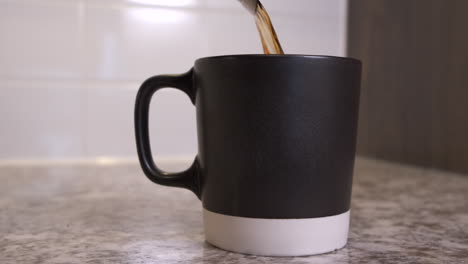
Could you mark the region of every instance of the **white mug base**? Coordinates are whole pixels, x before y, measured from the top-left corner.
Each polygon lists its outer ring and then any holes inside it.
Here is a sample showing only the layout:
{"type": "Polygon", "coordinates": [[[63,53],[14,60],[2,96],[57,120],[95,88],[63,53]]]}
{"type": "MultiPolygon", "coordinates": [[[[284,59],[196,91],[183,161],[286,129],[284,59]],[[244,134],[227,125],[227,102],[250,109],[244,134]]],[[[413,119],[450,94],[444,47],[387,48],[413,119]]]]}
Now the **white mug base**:
{"type": "Polygon", "coordinates": [[[347,242],[350,215],[350,211],[337,215],[324,217],[301,219],[273,219],[249,218],[232,216],[215,213],[204,209],[203,211],[205,234],[206,241],[211,244],[222,249],[239,253],[264,256],[302,256],[320,254],[330,252],[341,248],[345,246],[347,242]]]}

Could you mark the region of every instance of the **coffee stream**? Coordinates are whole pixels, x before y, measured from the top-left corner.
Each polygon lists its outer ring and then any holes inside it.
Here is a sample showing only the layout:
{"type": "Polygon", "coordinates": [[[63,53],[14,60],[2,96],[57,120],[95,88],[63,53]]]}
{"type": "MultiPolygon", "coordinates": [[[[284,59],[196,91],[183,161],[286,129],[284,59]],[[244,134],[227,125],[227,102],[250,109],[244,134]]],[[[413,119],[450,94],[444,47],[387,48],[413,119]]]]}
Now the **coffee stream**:
{"type": "Polygon", "coordinates": [[[261,39],[265,55],[266,54],[284,54],[283,50],[279,41],[276,33],[270,18],[267,12],[259,0],[257,3],[255,14],[255,19],[256,23],[261,39]]]}

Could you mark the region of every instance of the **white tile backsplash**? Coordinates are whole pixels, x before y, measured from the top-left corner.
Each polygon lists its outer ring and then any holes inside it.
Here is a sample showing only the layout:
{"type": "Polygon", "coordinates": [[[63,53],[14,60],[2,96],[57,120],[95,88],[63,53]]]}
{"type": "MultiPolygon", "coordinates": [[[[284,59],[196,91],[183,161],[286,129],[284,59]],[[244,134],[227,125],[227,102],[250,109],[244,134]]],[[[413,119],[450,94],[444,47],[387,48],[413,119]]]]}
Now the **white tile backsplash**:
{"type": "Polygon", "coordinates": [[[152,137],[151,143],[154,155],[157,159],[166,156],[187,156],[194,157],[197,152],[196,116],[195,107],[187,95],[180,91],[173,89],[164,89],[155,94],[152,100],[152,105],[150,111],[150,133],[152,137]]]}
{"type": "Polygon", "coordinates": [[[207,47],[209,51],[209,56],[232,54],[243,54],[262,53],[262,47],[253,18],[249,14],[248,12],[223,12],[219,13],[215,12],[206,12],[201,20],[202,24],[202,29],[207,47]]]}
{"type": "Polygon", "coordinates": [[[208,55],[209,51],[206,45],[207,41],[205,37],[200,23],[201,15],[191,10],[185,10],[162,8],[136,7],[127,7],[123,8],[88,8],[86,31],[86,47],[87,59],[86,68],[87,74],[91,79],[110,80],[142,80],[157,73],[179,72],[188,70],[196,58],[208,55]]]}
{"type": "Polygon", "coordinates": [[[83,117],[85,110],[85,91],[81,85],[74,81],[56,81],[2,80],[0,84],[0,122],[1,126],[0,133],[0,159],[17,159],[50,158],[54,159],[82,157],[86,154],[83,143],[84,128],[86,121],[83,117]]]}
{"type": "MultiPolygon", "coordinates": [[[[0,159],[59,158],[89,158],[105,156],[132,158],[136,155],[133,131],[133,115],[134,99],[140,83],[152,75],[168,73],[179,73],[187,71],[198,57],[229,54],[262,53],[261,46],[253,19],[236,0],[0,0],[0,133],[0,159]]],[[[264,5],[270,13],[286,53],[344,55],[346,36],[346,0],[262,0],[264,5]]],[[[175,90],[165,89],[155,95],[151,109],[151,129],[153,152],[158,159],[175,156],[194,156],[197,148],[194,107],[185,95],[175,90]]]]}
{"type": "Polygon", "coordinates": [[[84,137],[85,150],[88,156],[108,156],[112,152],[112,156],[123,157],[136,154],[135,147],[135,142],[133,134],[133,105],[138,83],[128,82],[106,82],[94,81],[85,83],[86,91],[87,105],[85,115],[86,125],[84,137]]]}
{"type": "Polygon", "coordinates": [[[58,4],[29,1],[2,1],[0,5],[0,78],[5,79],[68,79],[81,77],[81,58],[83,54],[81,42],[80,17],[79,3],[72,0],[70,4],[58,4]]]}
{"type": "MultiPolygon", "coordinates": [[[[113,156],[124,158],[130,155],[135,156],[136,154],[133,125],[133,110],[135,95],[140,83],[126,82],[93,82],[87,84],[87,99],[88,103],[86,117],[87,122],[85,148],[87,155],[92,156],[113,156]]],[[[196,137],[195,108],[185,94],[175,89],[164,89],[157,92],[153,97],[150,112],[150,132],[152,136],[151,141],[153,153],[156,158],[164,158],[164,156],[195,156],[197,148],[196,137]]]]}

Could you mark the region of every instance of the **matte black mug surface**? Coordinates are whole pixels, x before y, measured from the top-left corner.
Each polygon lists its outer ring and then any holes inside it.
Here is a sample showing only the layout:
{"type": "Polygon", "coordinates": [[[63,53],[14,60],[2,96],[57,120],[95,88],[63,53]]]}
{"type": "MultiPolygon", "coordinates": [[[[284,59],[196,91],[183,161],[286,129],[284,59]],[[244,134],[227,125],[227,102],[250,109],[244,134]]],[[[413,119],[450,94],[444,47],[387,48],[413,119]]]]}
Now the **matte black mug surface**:
{"type": "Polygon", "coordinates": [[[152,77],[143,83],[137,95],[135,111],[135,125],[138,154],[144,172],[154,183],[191,189],[201,200],[205,209],[220,214],[252,218],[285,219],[311,218],[337,215],[349,211],[356,141],[360,86],[361,63],[355,59],[337,57],[290,55],[239,55],[202,58],[196,61],[193,69],[183,75],[164,75],[152,77]],[[199,152],[193,164],[188,170],[178,173],[166,173],[157,168],[153,160],[149,142],[148,121],[148,112],[152,96],[158,89],[172,87],[184,91],[196,106],[199,152]]]}

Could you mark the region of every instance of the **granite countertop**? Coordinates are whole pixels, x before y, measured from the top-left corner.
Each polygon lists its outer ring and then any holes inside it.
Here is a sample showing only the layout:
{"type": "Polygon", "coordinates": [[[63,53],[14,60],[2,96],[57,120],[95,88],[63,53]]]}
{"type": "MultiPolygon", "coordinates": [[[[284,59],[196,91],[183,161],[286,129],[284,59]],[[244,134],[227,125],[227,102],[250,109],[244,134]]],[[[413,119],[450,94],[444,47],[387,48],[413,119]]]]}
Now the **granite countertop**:
{"type": "MultiPolygon", "coordinates": [[[[116,164],[102,165],[96,164],[40,166],[36,165],[8,166],[0,167],[0,263],[242,263],[457,263],[468,263],[468,178],[455,174],[370,160],[358,159],[356,166],[352,205],[352,214],[349,243],[346,248],[327,254],[309,257],[287,258],[275,258],[246,256],[217,249],[204,242],[201,211],[201,204],[193,194],[185,190],[154,185],[145,178],[137,164],[116,164]]],[[[173,165],[174,170],[181,166],[173,165]]]]}

